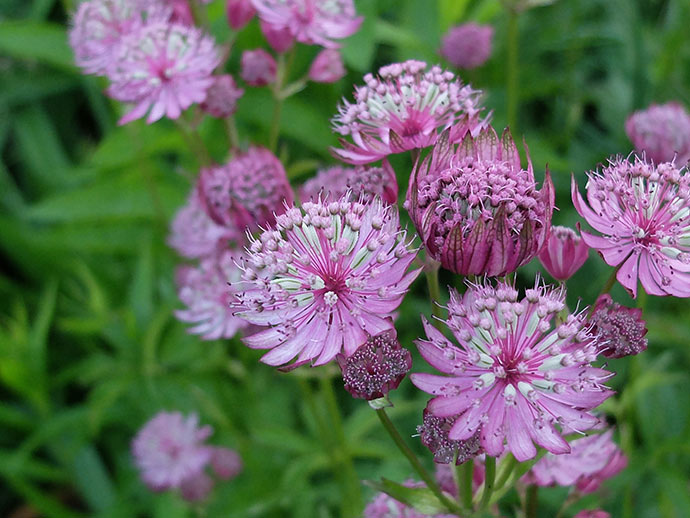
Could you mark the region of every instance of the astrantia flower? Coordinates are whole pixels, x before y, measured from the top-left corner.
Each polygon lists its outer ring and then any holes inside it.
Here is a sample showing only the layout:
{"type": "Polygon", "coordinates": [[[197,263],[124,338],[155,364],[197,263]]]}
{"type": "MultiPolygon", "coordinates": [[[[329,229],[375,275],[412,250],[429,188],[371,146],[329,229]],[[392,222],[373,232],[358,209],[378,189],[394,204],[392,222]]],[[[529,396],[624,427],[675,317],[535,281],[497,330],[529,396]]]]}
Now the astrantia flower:
{"type": "Polygon", "coordinates": [[[597,299],[590,321],[593,327],[592,332],[598,334],[604,347],[601,352],[605,356],[611,358],[620,358],[631,355],[635,355],[647,349],[648,340],[645,336],[647,332],[646,324],[642,317],[642,310],[638,308],[629,308],[614,302],[609,294],[604,294],[597,299]]]}
{"type": "Polygon", "coordinates": [[[179,254],[187,258],[201,258],[212,254],[226,245],[228,240],[234,240],[241,242],[244,238],[243,229],[227,226],[222,226],[218,224],[209,217],[199,199],[197,193],[193,192],[186,204],[176,214],[171,225],[171,232],[168,242],[179,254]]]}
{"type": "Polygon", "coordinates": [[[449,143],[445,132],[425,160],[414,169],[409,185],[405,206],[410,214],[428,254],[445,268],[462,275],[502,276],[529,262],[541,249],[548,237],[554,202],[554,191],[548,170],[541,191],[537,189],[531,162],[528,157],[528,169],[521,168],[519,153],[507,129],[500,142],[492,128],[487,128],[475,139],[469,134],[455,150],[449,143]]]}
{"type": "Polygon", "coordinates": [[[376,77],[368,73],[364,78],[366,85],[355,88],[353,104],[345,100],[338,108],[339,113],[332,120],[334,131],[342,135],[350,135],[353,143],[340,139],[343,149],[332,149],[337,157],[348,163],[362,164],[376,161],[390,154],[433,145],[436,141],[440,130],[451,128],[451,141],[458,141],[469,131],[476,134],[486,121],[479,121],[480,103],[480,92],[461,82],[453,73],[434,65],[427,71],[427,63],[412,60],[382,67],[376,77]]]}
{"type": "Polygon", "coordinates": [[[240,76],[245,82],[251,86],[264,86],[275,81],[276,77],[277,64],[272,55],[262,49],[257,49],[253,50],[245,50],[242,55],[240,76]]]}
{"type": "Polygon", "coordinates": [[[229,25],[232,29],[237,30],[241,29],[253,18],[256,13],[256,11],[252,5],[250,0],[227,0],[226,9],[226,13],[229,25]]]}
{"type": "Polygon", "coordinates": [[[204,340],[213,340],[221,338],[231,338],[239,331],[247,327],[246,321],[236,317],[230,307],[230,302],[233,298],[230,292],[228,284],[240,280],[242,273],[236,264],[239,256],[239,252],[228,249],[202,259],[199,267],[185,266],[179,268],[176,277],[179,298],[185,305],[187,309],[175,311],[175,316],[181,321],[196,324],[189,329],[189,333],[200,334],[204,340]]]}
{"type": "Polygon", "coordinates": [[[478,432],[466,440],[451,440],[448,435],[456,419],[455,417],[438,417],[434,415],[426,408],[423,413],[423,424],[417,427],[417,431],[420,436],[421,441],[431,452],[434,456],[434,462],[442,464],[449,464],[455,461],[458,465],[467,461],[481,453],[481,447],[478,432]]]}
{"type": "Polygon", "coordinates": [[[344,76],[346,72],[340,52],[335,49],[324,49],[316,56],[309,69],[308,76],[311,81],[322,83],[331,83],[339,80],[344,76]]]}
{"type": "Polygon", "coordinates": [[[547,241],[539,255],[539,260],[549,274],[555,279],[561,281],[566,281],[578,271],[588,258],[589,246],[579,237],[575,231],[569,228],[561,226],[552,227],[547,241]]]}
{"type": "Polygon", "coordinates": [[[484,64],[491,54],[492,41],[494,32],[493,26],[485,25],[481,25],[474,23],[468,23],[451,28],[443,37],[440,54],[453,65],[459,68],[472,69],[484,64]]]}
{"type": "Polygon", "coordinates": [[[411,367],[412,359],[409,351],[401,346],[396,337],[395,329],[391,329],[370,338],[348,357],[338,354],[337,359],[341,369],[345,388],[353,397],[362,399],[371,400],[385,397],[389,391],[396,389],[411,367]]]}
{"type": "Polygon", "coordinates": [[[214,117],[221,118],[227,117],[235,113],[237,106],[237,101],[241,98],[244,93],[243,89],[238,87],[233,77],[228,74],[218,76],[214,76],[214,81],[208,89],[206,99],[200,104],[201,109],[214,117]]]}
{"type": "Polygon", "coordinates": [[[619,473],[627,464],[627,460],[624,454],[612,440],[613,430],[609,430],[601,434],[597,434],[573,440],[570,444],[572,453],[561,455],[555,455],[548,453],[537,462],[526,476],[526,481],[541,486],[557,485],[562,486],[576,486],[580,492],[585,493],[596,491],[603,481],[619,473]]]}
{"type": "Polygon", "coordinates": [[[187,417],[178,412],[160,412],[144,425],[132,442],[132,450],[135,462],[145,483],[153,490],[162,490],[180,487],[183,481],[200,476],[211,457],[211,448],[203,444],[212,432],[212,428],[208,426],[198,427],[198,417],[193,414],[187,417]]]}
{"type": "Polygon", "coordinates": [[[579,193],[574,177],[572,183],[572,200],[578,212],[602,237],[582,231],[583,240],[602,255],[607,264],[618,267],[617,280],[636,298],[638,279],[649,295],[690,297],[690,175],[685,169],[677,167],[672,163],[651,164],[637,157],[630,160],[617,157],[599,172],[589,172],[586,188],[588,205],[579,193]]]}
{"type": "Polygon", "coordinates": [[[275,220],[275,214],[283,211],[286,204],[292,203],[293,195],[285,170],[278,158],[265,148],[253,146],[246,152],[236,154],[226,165],[203,169],[199,179],[199,192],[203,204],[211,218],[220,225],[239,228],[243,231],[247,227],[252,231],[260,227],[272,224],[275,220]]]}
{"type": "Polygon", "coordinates": [[[88,74],[104,75],[118,55],[120,45],[124,36],[138,31],[143,25],[157,21],[166,22],[171,15],[171,10],[156,0],[90,0],[81,2],[72,20],[69,41],[74,51],[76,64],[88,74]]]}
{"type": "Polygon", "coordinates": [[[675,102],[671,102],[663,105],[652,105],[645,110],[635,112],[627,120],[625,124],[626,132],[638,152],[644,153],[648,159],[656,163],[675,161],[678,165],[685,166],[690,159],[690,116],[680,104],[675,102]]]}
{"type": "Polygon", "coordinates": [[[301,200],[306,201],[310,200],[315,201],[321,196],[328,196],[328,200],[336,200],[349,193],[351,201],[361,200],[367,202],[378,196],[388,203],[393,204],[397,203],[398,193],[397,179],[388,161],[384,160],[381,167],[369,166],[346,167],[340,166],[334,166],[318,171],[316,176],[303,184],[299,191],[301,200]]]}
{"type": "Polygon", "coordinates": [[[570,452],[570,447],[556,427],[563,424],[575,430],[589,429],[599,421],[589,412],[612,394],[602,383],[611,375],[607,371],[589,366],[596,359],[599,345],[596,337],[590,333],[582,315],[571,315],[561,324],[554,323],[556,315],[565,308],[565,290],[539,286],[527,290],[525,298],[518,302],[518,293],[511,284],[499,282],[495,288],[486,282],[479,285],[470,284],[463,296],[452,290],[448,305],[449,317],[446,324],[460,345],[455,345],[424,319],[424,325],[428,338],[417,342],[421,355],[434,367],[446,375],[414,374],[410,377],[417,387],[435,396],[427,406],[431,413],[440,418],[452,417],[457,418],[448,434],[450,440],[467,440],[479,432],[480,442],[487,455],[495,457],[504,452],[504,445],[521,462],[536,456],[535,443],[556,455],[570,452]]]}
{"type": "Polygon", "coordinates": [[[142,117],[148,113],[147,122],[151,123],[165,116],[176,120],[184,110],[193,104],[205,101],[207,89],[215,82],[212,73],[220,61],[213,39],[196,28],[179,24],[163,23],[151,23],[124,38],[116,60],[108,72],[111,83],[107,95],[117,100],[135,105],[133,109],[120,120],[120,125],[142,117]]]}
{"type": "Polygon", "coordinates": [[[239,302],[237,315],[258,326],[269,326],[266,330],[242,339],[250,348],[271,349],[261,360],[269,365],[284,365],[296,357],[299,365],[313,360],[314,365],[326,364],[342,351],[346,357],[352,355],[368,338],[393,328],[392,320],[388,316],[398,308],[409,286],[420,271],[406,272],[417,252],[407,248],[404,231],[399,230],[397,210],[376,199],[367,205],[342,199],[338,201],[305,202],[301,208],[292,207],[277,218],[276,228],[266,230],[249,245],[244,281],[234,285],[239,302]]]}
{"type": "Polygon", "coordinates": [[[334,40],[346,38],[358,30],[363,18],[356,16],[353,0],[331,0],[327,1],[305,0],[251,0],[261,19],[278,29],[287,27],[297,41],[308,44],[316,44],[328,48],[336,48],[341,45],[334,40]]]}

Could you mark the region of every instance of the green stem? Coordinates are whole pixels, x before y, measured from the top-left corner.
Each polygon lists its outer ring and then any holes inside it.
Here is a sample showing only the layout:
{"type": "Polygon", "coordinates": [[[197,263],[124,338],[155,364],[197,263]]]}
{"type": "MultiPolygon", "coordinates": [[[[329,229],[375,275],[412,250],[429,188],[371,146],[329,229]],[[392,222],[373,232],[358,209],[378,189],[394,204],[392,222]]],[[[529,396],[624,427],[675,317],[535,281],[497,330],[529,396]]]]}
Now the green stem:
{"type": "Polygon", "coordinates": [[[459,485],[459,493],[463,507],[468,510],[472,511],[473,485],[474,465],[474,461],[470,459],[460,466],[455,467],[460,472],[458,477],[459,485]]]}
{"type": "Polygon", "coordinates": [[[190,125],[183,117],[181,117],[175,120],[177,126],[192,153],[196,156],[202,167],[206,167],[211,165],[212,161],[209,153],[197,130],[190,125]]]}
{"type": "Polygon", "coordinates": [[[235,151],[239,149],[239,141],[240,143],[239,135],[233,114],[225,118],[225,127],[229,145],[231,151],[235,151]]]}
{"type": "Polygon", "coordinates": [[[538,486],[533,484],[527,487],[525,502],[525,518],[537,518],[538,496],[538,486]]]}
{"type": "Polygon", "coordinates": [[[351,516],[354,518],[361,514],[362,506],[361,483],[354,466],[350,450],[346,442],[342,419],[338,406],[334,390],[332,385],[331,378],[320,378],[321,389],[325,400],[331,423],[333,428],[331,432],[337,444],[337,456],[340,463],[344,478],[343,497],[344,503],[347,504],[347,511],[344,512],[344,516],[351,516]]]}
{"type": "Polygon", "coordinates": [[[508,13],[509,15],[507,33],[507,57],[506,84],[507,106],[507,116],[508,124],[513,135],[517,135],[517,116],[519,97],[519,76],[518,53],[519,38],[518,23],[518,12],[516,8],[508,7],[508,13]]]}
{"type": "Polygon", "coordinates": [[[437,482],[422,465],[418,458],[405,442],[388,416],[384,408],[379,408],[376,412],[382,424],[404,456],[407,458],[413,468],[419,475],[426,484],[428,488],[449,511],[460,514],[463,510],[457,503],[451,500],[443,494],[437,482]]]}
{"type": "Polygon", "coordinates": [[[508,454],[506,459],[502,461],[499,467],[496,479],[496,482],[494,487],[496,491],[501,490],[505,485],[517,464],[517,460],[515,458],[512,454],[508,454]]]}
{"type": "Polygon", "coordinates": [[[493,491],[496,472],[496,461],[495,457],[486,456],[485,461],[485,476],[484,487],[479,505],[479,509],[483,511],[487,509],[491,500],[491,495],[493,491]]]}
{"type": "Polygon", "coordinates": [[[440,329],[442,325],[441,321],[439,319],[443,318],[443,310],[440,304],[440,298],[441,298],[439,281],[438,276],[438,272],[439,268],[437,264],[431,265],[425,265],[425,271],[432,313],[435,318],[432,321],[433,325],[440,329]]]}
{"type": "Polygon", "coordinates": [[[624,264],[627,259],[627,257],[617,266],[616,266],[599,293],[596,298],[594,303],[591,306],[588,313],[588,317],[591,317],[595,309],[596,304],[596,300],[603,295],[609,293],[613,287],[617,279],[617,274],[622,265],[624,264]]]}

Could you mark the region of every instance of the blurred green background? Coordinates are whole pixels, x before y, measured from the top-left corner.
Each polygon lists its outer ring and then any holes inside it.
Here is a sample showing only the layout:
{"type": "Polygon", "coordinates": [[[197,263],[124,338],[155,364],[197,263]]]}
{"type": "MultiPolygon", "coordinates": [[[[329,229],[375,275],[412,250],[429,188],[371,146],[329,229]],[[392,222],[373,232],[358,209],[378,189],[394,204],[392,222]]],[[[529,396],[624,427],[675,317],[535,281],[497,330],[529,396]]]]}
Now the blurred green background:
{"type": "MultiPolygon", "coordinates": [[[[172,310],[180,307],[172,278],[180,259],[165,244],[169,220],[184,200],[199,166],[173,122],[165,120],[150,126],[141,121],[117,128],[122,109],[103,96],[104,81],[79,74],[66,37],[71,0],[0,0],[0,517],[190,518],[196,511],[174,494],[152,494],[141,484],[128,453],[134,432],[159,409],[195,411],[215,429],[212,442],[239,449],[246,466],[242,476],[215,489],[206,512],[209,518],[267,516],[340,517],[339,469],[343,447],[354,456],[359,478],[405,480],[412,474],[364,401],[353,401],[335,380],[336,393],[344,419],[345,439],[322,433],[334,423],[318,388],[334,369],[300,370],[287,376],[257,362],[259,354],[234,341],[201,342],[172,317],[172,310]]],[[[690,105],[690,3],[686,0],[561,0],[523,12],[519,18],[519,105],[515,136],[524,135],[539,179],[548,163],[557,189],[557,225],[577,222],[568,194],[571,171],[584,186],[584,173],[614,154],[631,152],[622,124],[630,111],[673,99],[690,105]]],[[[690,517],[690,308],[686,301],[650,297],[642,301],[649,326],[649,350],[638,358],[609,361],[608,368],[618,373],[611,383],[620,393],[604,407],[612,420],[622,420],[629,467],[600,491],[566,512],[566,517],[585,506],[601,505],[616,518],[690,517]]],[[[414,58],[440,63],[437,51],[441,35],[452,25],[471,20],[495,25],[494,51],[487,65],[460,76],[486,91],[485,103],[498,129],[506,125],[506,12],[498,0],[357,0],[357,9],[366,17],[361,29],[343,48],[349,76],[332,85],[312,84],[285,103],[279,153],[295,183],[331,161],[328,147],[336,142],[328,123],[341,96],[349,96],[364,74],[390,62],[414,58]]],[[[268,90],[248,88],[236,116],[242,139],[265,144],[273,106],[268,90]]],[[[570,281],[569,304],[590,304],[611,271],[593,252],[587,265],[570,281]]],[[[405,381],[392,397],[395,407],[389,412],[405,435],[413,436],[427,398],[405,381]]],[[[421,333],[418,313],[430,313],[424,281],[420,278],[403,306],[399,327],[400,340],[408,348],[421,333]]],[[[227,70],[237,72],[240,50],[264,45],[255,19],[236,39],[227,70]]],[[[223,161],[228,147],[219,121],[206,120],[200,132],[216,160],[223,161]]],[[[567,494],[567,488],[541,490],[540,518],[552,517],[567,494]]],[[[208,10],[214,33],[220,44],[229,38],[222,0],[213,0],[208,10]]],[[[305,72],[317,48],[300,47],[295,69],[305,72]]],[[[520,270],[519,282],[530,285],[539,267],[534,263],[520,270]]],[[[402,192],[406,186],[409,162],[395,159],[402,192]]],[[[621,303],[634,304],[618,285],[613,294],[621,303]]],[[[414,438],[410,440],[431,467],[431,459],[414,438]]],[[[507,498],[505,515],[518,500],[514,493],[507,498]]],[[[424,369],[415,351],[413,370],[424,369]]],[[[374,492],[363,486],[365,500],[374,492]]]]}

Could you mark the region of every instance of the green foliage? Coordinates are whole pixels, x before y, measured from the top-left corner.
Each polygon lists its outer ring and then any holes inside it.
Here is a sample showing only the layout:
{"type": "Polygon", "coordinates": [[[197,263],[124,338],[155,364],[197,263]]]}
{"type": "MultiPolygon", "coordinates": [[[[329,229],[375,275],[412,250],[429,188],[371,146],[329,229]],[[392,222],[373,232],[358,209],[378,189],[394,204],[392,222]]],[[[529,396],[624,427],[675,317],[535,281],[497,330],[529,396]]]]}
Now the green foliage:
{"type": "MultiPolygon", "coordinates": [[[[142,487],[129,455],[131,436],[159,409],[195,411],[216,430],[212,442],[239,449],[246,467],[240,478],[216,488],[206,510],[207,517],[336,517],[363,507],[363,502],[346,502],[346,457],[352,457],[359,480],[382,480],[372,485],[428,511],[438,511],[426,491],[398,485],[413,475],[365,402],[355,401],[336,384],[337,405],[344,416],[343,437],[333,437],[337,424],[319,377],[337,377],[335,368],[282,374],[257,362],[259,355],[236,340],[203,343],[172,317],[179,305],[174,286],[174,268],[181,261],[165,244],[168,222],[187,194],[200,165],[177,126],[168,121],[115,125],[124,108],[105,99],[102,79],[80,76],[67,43],[67,19],[74,2],[6,0],[0,8],[0,408],[0,515],[78,518],[193,517],[196,510],[174,493],[154,494],[142,487]]],[[[578,178],[611,155],[631,150],[622,127],[630,110],[673,99],[690,104],[690,46],[686,45],[690,3],[683,0],[559,0],[519,15],[519,133],[524,135],[538,172],[548,163],[558,191],[557,225],[577,222],[569,200],[570,174],[578,178]]],[[[598,493],[564,512],[568,518],[582,507],[604,506],[616,518],[690,517],[690,393],[686,390],[690,368],[690,312],[686,301],[648,298],[644,310],[649,323],[650,350],[635,358],[608,362],[618,374],[611,382],[619,394],[603,408],[619,425],[621,442],[630,459],[629,468],[598,493]]],[[[507,16],[499,0],[358,0],[357,9],[366,16],[360,32],[348,39],[342,51],[350,74],[335,85],[311,84],[284,103],[279,150],[290,176],[300,181],[322,164],[331,163],[329,147],[337,143],[328,123],[340,98],[362,83],[362,75],[388,62],[413,58],[439,62],[437,49],[443,30],[469,19],[495,25],[494,57],[482,68],[468,72],[465,77],[484,90],[497,127],[506,122],[505,68],[507,16]]],[[[266,144],[273,102],[267,89],[247,89],[235,118],[243,141],[266,144]]],[[[391,397],[395,406],[389,414],[430,469],[432,459],[413,436],[427,398],[405,381],[391,397]]],[[[594,254],[573,280],[568,304],[590,303],[611,271],[594,254]]],[[[406,348],[421,334],[418,313],[430,314],[423,281],[418,281],[401,309],[398,334],[406,348]]],[[[205,121],[198,129],[213,159],[224,161],[228,145],[221,122],[205,121]]],[[[234,43],[228,70],[237,71],[240,49],[264,45],[255,20],[234,43]]],[[[229,41],[222,0],[214,0],[207,11],[218,41],[229,41]]],[[[566,495],[560,488],[542,489],[540,517],[554,516],[566,495]]],[[[293,79],[305,73],[317,49],[300,46],[293,79]]],[[[403,190],[411,163],[397,156],[393,161],[403,190]]],[[[517,279],[531,284],[538,265],[527,265],[517,279]]],[[[509,492],[505,514],[512,514],[519,495],[509,492]]],[[[626,304],[634,303],[617,287],[613,296],[626,304]]],[[[413,351],[416,371],[427,369],[413,351]]],[[[372,487],[364,487],[365,500],[374,494],[372,487]]]]}

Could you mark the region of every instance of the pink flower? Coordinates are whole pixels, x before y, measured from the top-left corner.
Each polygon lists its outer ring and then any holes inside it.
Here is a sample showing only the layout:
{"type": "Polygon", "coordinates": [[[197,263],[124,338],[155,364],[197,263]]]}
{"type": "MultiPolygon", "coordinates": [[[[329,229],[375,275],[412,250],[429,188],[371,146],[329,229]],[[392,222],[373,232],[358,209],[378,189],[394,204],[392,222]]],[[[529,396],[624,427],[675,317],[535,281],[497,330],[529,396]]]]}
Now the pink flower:
{"type": "Polygon", "coordinates": [[[645,110],[635,112],[627,120],[625,124],[626,132],[638,152],[645,154],[648,159],[656,163],[676,161],[681,166],[686,165],[690,159],[690,116],[680,104],[675,102],[671,102],[663,105],[653,104],[645,110]]]}
{"type": "Polygon", "coordinates": [[[226,11],[228,22],[231,28],[235,30],[242,29],[253,18],[256,13],[256,11],[252,5],[250,0],[227,0],[226,11]]]}
{"type": "Polygon", "coordinates": [[[180,488],[183,482],[200,476],[211,457],[211,448],[203,443],[212,433],[212,428],[208,426],[198,427],[198,416],[193,414],[185,418],[180,412],[159,412],[138,432],[132,443],[132,451],[135,462],[141,473],[142,478],[148,487],[157,491],[173,488],[180,488]]]}
{"type": "Polygon", "coordinates": [[[223,75],[214,76],[214,81],[208,89],[206,99],[200,106],[202,110],[214,117],[221,118],[227,117],[235,113],[237,109],[237,103],[244,93],[243,89],[238,87],[233,77],[227,73],[223,75]]]}
{"type": "Polygon", "coordinates": [[[423,412],[423,424],[416,427],[417,431],[423,444],[430,450],[434,457],[434,462],[444,465],[450,464],[454,462],[459,465],[464,463],[478,455],[482,452],[478,432],[466,440],[451,440],[448,435],[456,419],[453,417],[438,417],[433,414],[426,407],[423,412]]]}
{"type": "MultiPolygon", "coordinates": [[[[385,493],[378,493],[374,498],[365,508],[363,514],[363,518],[457,518],[457,515],[445,514],[435,514],[431,515],[417,510],[395,499],[391,496],[385,493]]],[[[422,488],[426,487],[424,483],[408,480],[403,483],[404,486],[412,488],[422,488]]]]}
{"type": "Polygon", "coordinates": [[[186,205],[179,209],[172,222],[168,244],[184,257],[192,259],[210,255],[226,245],[228,240],[242,241],[245,237],[241,229],[219,225],[211,219],[205,211],[195,190],[186,205]]]}
{"type": "Polygon", "coordinates": [[[540,262],[551,276],[558,281],[566,281],[576,273],[587,260],[589,251],[589,246],[579,237],[575,231],[569,228],[560,226],[552,227],[547,241],[539,255],[540,262]]]}
{"type": "Polygon", "coordinates": [[[597,300],[590,321],[593,333],[598,334],[602,343],[605,347],[602,351],[603,355],[609,358],[620,358],[631,355],[635,355],[647,349],[648,341],[646,337],[647,331],[646,324],[642,318],[642,308],[629,308],[614,302],[609,294],[603,294],[597,300]]]}
{"type": "Polygon", "coordinates": [[[365,205],[343,199],[339,201],[302,203],[301,208],[290,207],[285,214],[278,216],[275,229],[268,229],[250,243],[243,282],[233,284],[239,302],[236,306],[237,315],[255,325],[269,328],[242,340],[251,348],[270,349],[260,360],[270,365],[284,365],[297,356],[297,365],[312,361],[315,366],[327,363],[343,350],[347,358],[371,337],[393,328],[392,320],[386,317],[397,309],[419,270],[406,273],[416,254],[405,241],[405,231],[400,231],[397,210],[377,199],[365,205]]]}
{"type": "Polygon", "coordinates": [[[208,475],[202,471],[199,475],[183,480],[179,488],[183,499],[189,502],[199,502],[205,500],[213,489],[214,483],[213,479],[208,475]]]}
{"type": "Polygon", "coordinates": [[[470,69],[475,68],[484,64],[491,54],[494,29],[488,25],[481,25],[474,23],[467,23],[451,28],[443,37],[440,54],[453,65],[459,68],[470,69]]]}
{"type": "MultiPolygon", "coordinates": [[[[163,2],[171,6],[172,10],[171,22],[190,26],[194,25],[194,18],[189,4],[189,0],[163,0],[163,2]]],[[[197,0],[190,0],[193,1],[197,0]]]]}
{"type": "Polygon", "coordinates": [[[167,22],[171,15],[171,11],[155,0],[89,0],[81,3],[72,19],[72,26],[69,36],[70,44],[74,50],[76,64],[88,74],[105,75],[118,55],[123,36],[138,32],[146,23],[167,22]]]}
{"type": "Polygon", "coordinates": [[[292,47],[294,43],[294,38],[288,27],[276,27],[269,23],[263,20],[260,20],[260,26],[262,33],[273,50],[278,53],[284,53],[292,47]]]}
{"type": "Polygon", "coordinates": [[[440,130],[452,127],[450,137],[453,142],[460,140],[469,130],[475,135],[487,121],[479,121],[480,104],[480,93],[463,84],[453,73],[434,66],[427,71],[427,63],[412,60],[382,67],[377,77],[367,74],[364,78],[365,86],[355,87],[354,104],[344,100],[332,122],[335,131],[342,135],[350,135],[353,143],[340,139],[343,149],[333,149],[334,156],[348,163],[361,164],[376,161],[390,154],[431,146],[436,142],[440,130]]]}
{"type": "Polygon", "coordinates": [[[649,295],[690,297],[690,228],[688,224],[690,213],[690,174],[670,163],[653,164],[634,156],[632,161],[618,157],[612,160],[599,172],[590,171],[586,187],[588,206],[580,194],[574,177],[572,181],[572,200],[578,212],[601,236],[582,231],[582,237],[589,247],[595,248],[609,265],[618,267],[617,279],[635,298],[637,294],[638,278],[649,295]]]}
{"type": "Polygon", "coordinates": [[[136,104],[118,123],[123,124],[142,117],[148,112],[147,122],[151,123],[165,116],[172,119],[178,118],[183,110],[196,103],[205,101],[207,89],[214,83],[212,72],[219,63],[219,57],[212,38],[204,34],[198,29],[177,24],[163,23],[151,23],[126,37],[120,47],[118,56],[108,74],[111,84],[107,91],[109,96],[119,101],[136,104]]]}
{"type": "Polygon", "coordinates": [[[617,474],[628,464],[625,456],[612,439],[613,429],[600,434],[596,434],[573,440],[570,444],[571,452],[566,454],[558,455],[548,453],[536,463],[525,477],[526,482],[544,486],[558,485],[563,486],[576,486],[579,491],[583,493],[595,492],[603,481],[617,474]]]}
{"type": "Polygon", "coordinates": [[[242,55],[240,76],[245,82],[251,86],[263,86],[275,82],[277,65],[275,59],[269,53],[262,49],[257,49],[253,50],[245,50],[242,55]]]}
{"type": "Polygon", "coordinates": [[[231,228],[236,228],[243,232],[246,227],[253,231],[260,227],[272,224],[275,220],[275,213],[282,212],[286,203],[290,204],[293,200],[293,194],[284,169],[280,161],[269,150],[253,145],[245,152],[236,154],[226,165],[203,169],[200,175],[198,186],[200,197],[207,212],[217,224],[231,228]]]}
{"type": "Polygon", "coordinates": [[[384,160],[381,167],[369,166],[359,166],[352,168],[337,165],[318,171],[316,176],[304,183],[299,191],[301,200],[306,201],[310,200],[315,201],[321,196],[328,196],[329,200],[339,199],[349,192],[351,201],[361,200],[367,202],[379,195],[386,203],[397,204],[398,188],[396,176],[387,160],[384,160]]]}
{"type": "Polygon", "coordinates": [[[328,48],[337,48],[340,44],[332,40],[347,38],[358,30],[363,18],[356,16],[353,0],[335,0],[326,2],[313,0],[252,0],[252,4],[256,9],[260,18],[277,29],[287,28],[297,41],[308,44],[316,44],[328,48]]]}
{"type": "Polygon", "coordinates": [[[242,459],[237,452],[231,449],[222,447],[213,447],[210,462],[216,475],[223,480],[228,480],[234,478],[242,471],[243,467],[242,459]]]}
{"type": "Polygon", "coordinates": [[[610,513],[600,509],[596,509],[594,510],[583,510],[577,513],[573,518],[610,518],[610,513]]]}
{"type": "Polygon", "coordinates": [[[204,340],[213,340],[223,338],[231,338],[238,332],[247,327],[246,321],[236,317],[230,307],[233,297],[228,287],[228,283],[239,281],[242,273],[236,264],[239,254],[236,250],[228,249],[202,259],[199,267],[185,266],[178,268],[176,278],[179,298],[185,305],[187,309],[175,311],[175,315],[181,322],[197,324],[188,331],[194,334],[200,334],[204,340]]]}
{"type": "Polygon", "coordinates": [[[338,354],[336,358],[341,369],[345,388],[355,398],[370,400],[383,398],[392,390],[396,389],[407,373],[411,369],[412,359],[409,351],[401,346],[396,337],[394,328],[369,338],[365,343],[359,346],[355,352],[348,357],[338,354]]]}
{"type": "Polygon", "coordinates": [[[332,83],[337,81],[344,76],[346,72],[340,52],[335,49],[324,49],[316,56],[310,67],[308,74],[310,80],[315,82],[324,83],[332,83]]]}
{"type": "Polygon", "coordinates": [[[420,353],[431,365],[446,375],[412,374],[412,382],[420,389],[435,396],[426,407],[434,415],[441,418],[456,417],[448,435],[450,440],[468,440],[479,432],[480,442],[487,455],[497,457],[504,452],[504,444],[520,463],[536,456],[537,451],[533,442],[555,454],[569,453],[571,448],[554,425],[568,426],[576,430],[590,429],[599,420],[588,411],[600,404],[613,393],[601,384],[610,376],[609,372],[589,365],[596,359],[599,345],[596,336],[590,335],[583,314],[571,315],[561,324],[554,322],[557,314],[565,308],[565,290],[539,286],[526,290],[525,298],[518,302],[518,293],[511,284],[500,282],[494,287],[486,281],[482,284],[470,284],[463,297],[452,289],[448,305],[449,317],[446,324],[459,344],[455,345],[424,319],[424,325],[428,338],[417,342],[420,353]]]}
{"type": "Polygon", "coordinates": [[[448,136],[445,132],[427,158],[413,170],[405,204],[429,256],[440,262],[443,267],[461,275],[477,275],[502,276],[529,262],[540,251],[548,236],[554,203],[554,191],[548,170],[541,191],[537,187],[529,156],[527,170],[521,167],[519,153],[508,131],[504,132],[501,142],[490,126],[475,138],[468,134],[456,150],[448,141],[448,136]]]}

